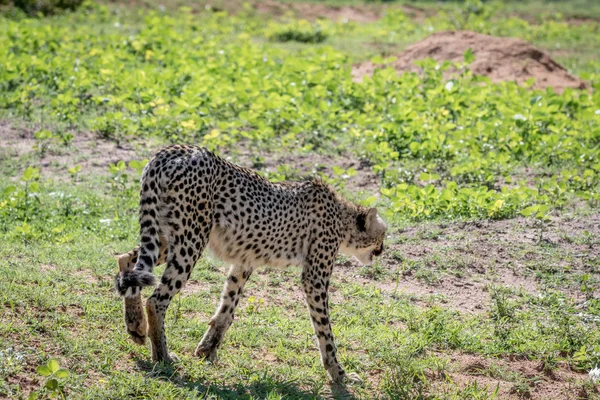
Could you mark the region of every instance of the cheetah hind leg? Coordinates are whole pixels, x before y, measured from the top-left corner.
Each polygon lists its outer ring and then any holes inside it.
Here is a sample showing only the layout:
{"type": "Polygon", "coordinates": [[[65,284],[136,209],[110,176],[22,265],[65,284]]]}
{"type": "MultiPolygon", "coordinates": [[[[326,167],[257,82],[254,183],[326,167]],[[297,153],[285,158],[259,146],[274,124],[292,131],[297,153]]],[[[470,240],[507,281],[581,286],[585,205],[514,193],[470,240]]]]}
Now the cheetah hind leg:
{"type": "Polygon", "coordinates": [[[248,280],[252,272],[252,268],[247,266],[237,265],[231,265],[228,276],[223,288],[221,298],[214,315],[208,323],[209,327],[195,350],[195,356],[203,358],[213,363],[217,360],[217,353],[224,336],[226,332],[233,322],[235,309],[238,305],[244,286],[248,280]]]}
{"type": "MultiPolygon", "coordinates": [[[[148,325],[143,301],[141,295],[141,288],[134,287],[129,289],[132,291],[133,296],[123,297],[124,313],[125,324],[127,332],[135,343],[141,345],[145,344],[148,331],[148,325]]],[[[139,247],[136,248],[127,253],[116,256],[119,267],[119,274],[117,278],[125,272],[133,270],[136,263],[139,250],[139,247]]],[[[158,264],[164,263],[166,258],[167,248],[165,239],[161,237],[161,249],[158,264]]]]}

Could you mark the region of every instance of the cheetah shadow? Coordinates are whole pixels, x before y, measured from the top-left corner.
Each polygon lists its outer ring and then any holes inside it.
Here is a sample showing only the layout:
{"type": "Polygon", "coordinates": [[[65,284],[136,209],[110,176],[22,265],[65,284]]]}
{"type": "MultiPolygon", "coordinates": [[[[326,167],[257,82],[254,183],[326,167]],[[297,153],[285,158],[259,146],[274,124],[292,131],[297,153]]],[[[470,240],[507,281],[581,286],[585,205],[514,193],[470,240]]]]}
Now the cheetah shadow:
{"type": "Polygon", "coordinates": [[[137,359],[136,364],[141,370],[146,371],[148,377],[171,383],[181,388],[191,390],[199,398],[240,399],[267,398],[273,395],[287,399],[336,399],[353,400],[357,399],[344,385],[331,384],[329,387],[330,391],[323,396],[302,390],[292,381],[281,381],[267,374],[261,374],[259,379],[254,379],[252,383],[246,384],[239,383],[231,386],[219,385],[203,379],[192,379],[175,366],[152,363],[145,360],[137,359]]]}

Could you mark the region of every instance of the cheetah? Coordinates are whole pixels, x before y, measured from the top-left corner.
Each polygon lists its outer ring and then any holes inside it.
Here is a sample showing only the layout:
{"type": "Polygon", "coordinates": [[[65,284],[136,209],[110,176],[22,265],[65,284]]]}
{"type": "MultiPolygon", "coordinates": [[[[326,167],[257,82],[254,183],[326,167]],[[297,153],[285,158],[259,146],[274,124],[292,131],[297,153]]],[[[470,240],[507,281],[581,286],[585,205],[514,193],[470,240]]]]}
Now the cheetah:
{"type": "Polygon", "coordinates": [[[153,362],[173,362],[175,357],[168,352],[164,326],[165,314],[171,300],[184,286],[204,249],[208,246],[219,259],[231,264],[216,311],[208,323],[208,328],[195,351],[196,356],[214,361],[225,334],[231,324],[243,289],[255,268],[261,265],[302,267],[301,281],[321,356],[322,364],[333,383],[345,381],[345,371],[338,362],[328,309],[328,291],[332,270],[338,251],[356,258],[362,264],[369,264],[382,253],[386,226],[375,208],[366,208],[349,202],[336,194],[334,190],[320,180],[308,179],[303,181],[273,183],[251,170],[235,165],[200,147],[177,145],[159,150],[142,172],[139,221],[140,227],[140,246],[118,257],[119,272],[115,278],[116,292],[124,298],[126,330],[137,344],[144,344],[146,336],[150,338],[153,362]],[[146,303],[147,320],[144,314],[141,296],[142,287],[156,285],[153,267],[166,262],[164,274],[146,303]]]}

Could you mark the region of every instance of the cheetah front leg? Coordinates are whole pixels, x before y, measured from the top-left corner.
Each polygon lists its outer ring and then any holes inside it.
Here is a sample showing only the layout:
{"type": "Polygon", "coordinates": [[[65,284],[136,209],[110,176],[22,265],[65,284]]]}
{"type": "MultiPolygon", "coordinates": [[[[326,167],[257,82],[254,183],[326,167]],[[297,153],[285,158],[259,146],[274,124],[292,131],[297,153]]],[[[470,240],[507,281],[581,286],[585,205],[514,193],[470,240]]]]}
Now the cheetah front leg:
{"type": "Polygon", "coordinates": [[[224,285],[220,301],[215,313],[208,323],[209,327],[195,350],[195,355],[199,357],[204,358],[212,362],[216,361],[217,355],[217,351],[227,330],[233,322],[235,309],[237,306],[244,286],[252,272],[252,268],[242,266],[232,265],[229,271],[228,277],[224,285]]]}
{"type": "Polygon", "coordinates": [[[195,221],[210,221],[210,209],[192,216],[195,218],[187,218],[187,224],[183,226],[175,223],[169,222],[173,240],[169,241],[169,247],[167,256],[166,267],[159,284],[146,302],[146,310],[148,318],[148,334],[151,344],[153,362],[172,362],[177,361],[176,357],[168,351],[165,329],[165,320],[166,312],[172,299],[183,287],[189,278],[196,263],[203,251],[207,242],[211,225],[207,223],[200,228],[195,221]],[[196,231],[198,234],[194,240],[185,242],[184,238],[192,238],[196,231]]]}
{"type": "Polygon", "coordinates": [[[329,281],[333,265],[333,257],[329,260],[316,260],[308,263],[304,266],[301,279],[313,326],[317,339],[322,363],[330,378],[333,382],[340,383],[344,381],[346,375],[344,370],[337,360],[336,353],[336,349],[330,323],[328,307],[328,293],[329,281]]]}
{"type": "MultiPolygon", "coordinates": [[[[144,345],[147,334],[147,322],[143,302],[141,295],[141,287],[133,287],[128,289],[131,293],[121,293],[126,296],[123,299],[125,324],[127,331],[133,341],[138,344],[144,345]]],[[[136,264],[139,252],[139,246],[124,254],[117,256],[119,271],[116,282],[117,282],[120,275],[127,271],[132,271],[136,264]]],[[[163,264],[166,260],[168,240],[165,237],[161,237],[161,247],[159,257],[157,264],[163,264]]]]}

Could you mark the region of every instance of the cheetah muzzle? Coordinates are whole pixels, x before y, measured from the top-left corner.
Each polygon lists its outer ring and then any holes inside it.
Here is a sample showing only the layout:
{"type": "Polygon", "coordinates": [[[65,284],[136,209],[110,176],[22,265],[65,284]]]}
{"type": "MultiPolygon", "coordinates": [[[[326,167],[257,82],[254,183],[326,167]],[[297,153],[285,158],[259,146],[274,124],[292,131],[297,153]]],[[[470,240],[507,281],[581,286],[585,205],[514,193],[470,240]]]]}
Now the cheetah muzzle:
{"type": "Polygon", "coordinates": [[[147,336],[151,341],[153,362],[174,361],[174,356],[168,353],[164,325],[165,314],[171,300],[181,290],[205,248],[209,247],[217,257],[231,264],[218,306],[195,352],[197,356],[213,361],[231,323],[243,289],[255,268],[261,265],[302,267],[301,283],[308,306],[323,364],[331,380],[338,382],[345,380],[345,373],[338,360],[329,317],[328,302],[329,281],[338,252],[353,256],[362,264],[369,264],[382,253],[386,226],[374,208],[366,208],[346,201],[320,180],[272,183],[254,172],[225,161],[204,148],[192,146],[170,146],[158,152],[147,165],[142,173],[139,217],[140,229],[140,246],[118,257],[119,272],[115,278],[115,289],[124,299],[125,323],[130,336],[137,344],[144,344],[147,336]],[[141,294],[142,287],[156,285],[153,268],[162,262],[167,264],[161,279],[143,309],[141,294]]]}

